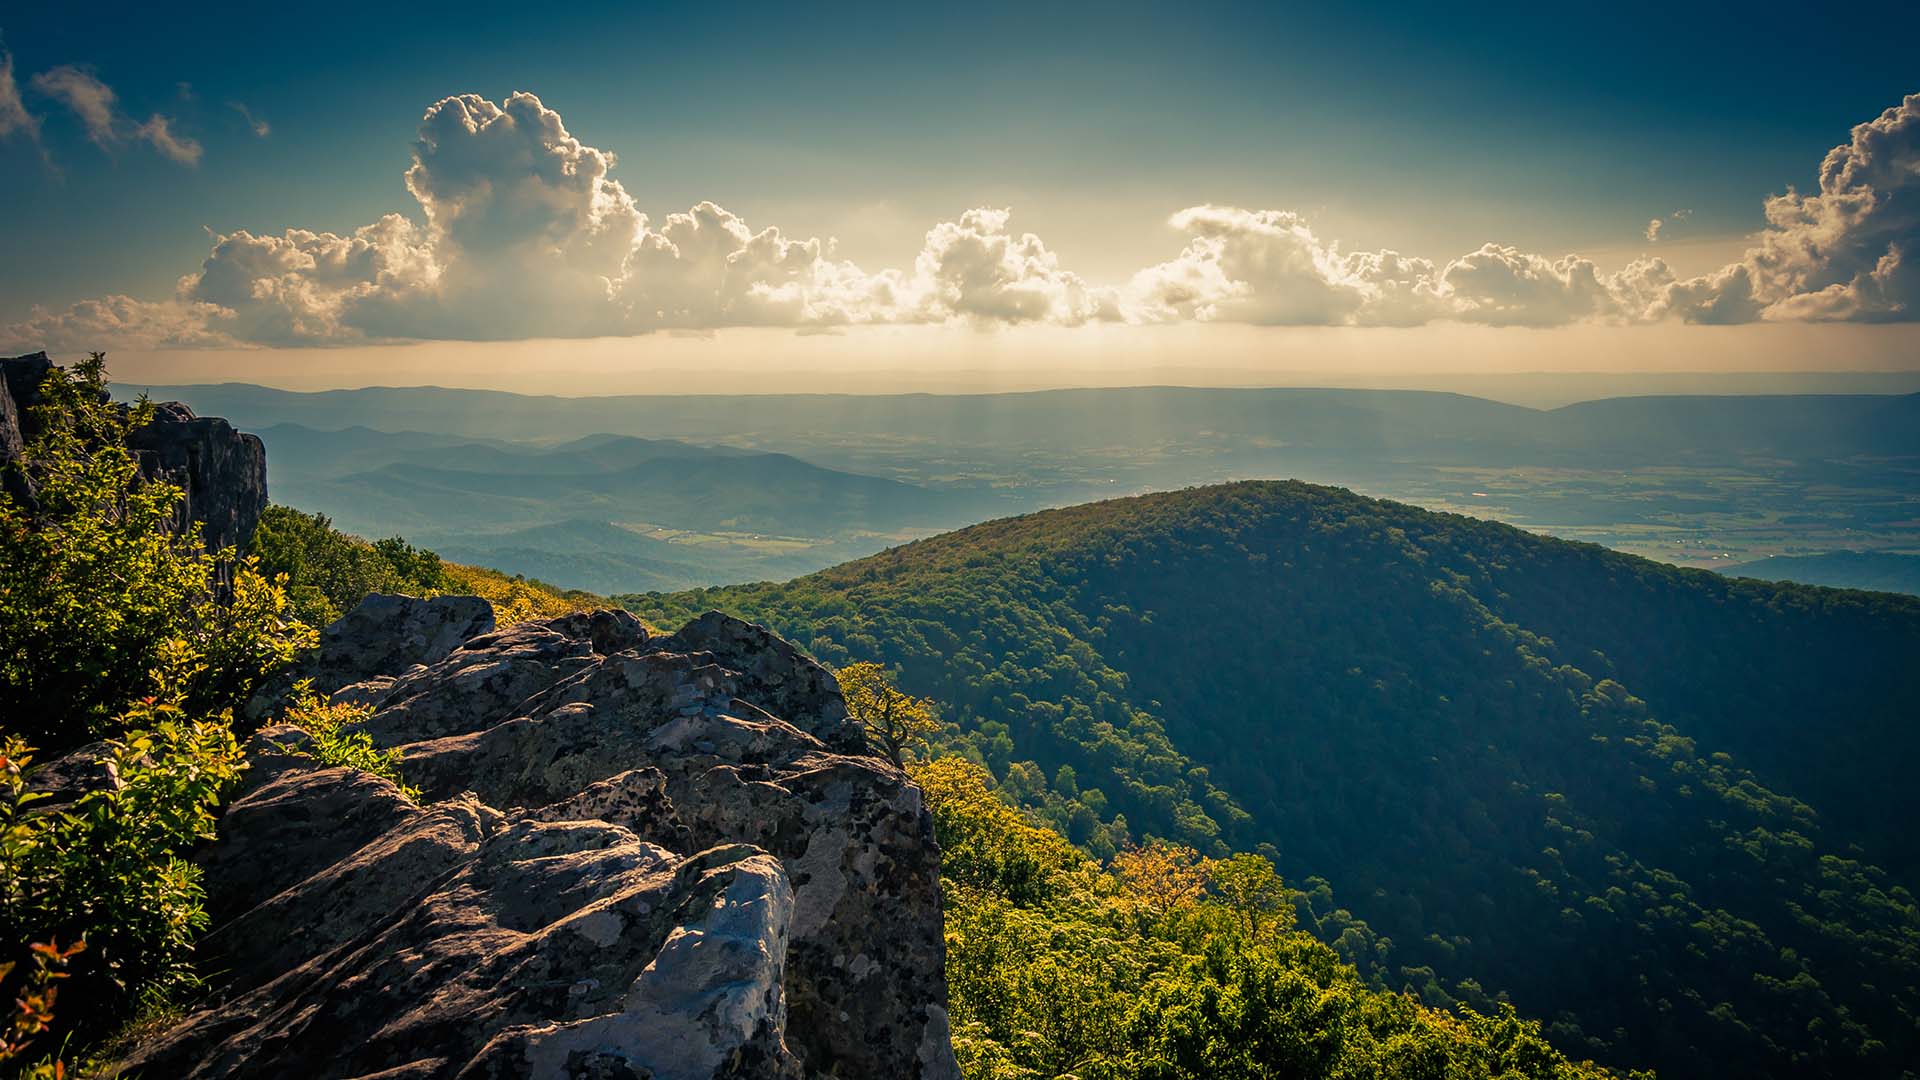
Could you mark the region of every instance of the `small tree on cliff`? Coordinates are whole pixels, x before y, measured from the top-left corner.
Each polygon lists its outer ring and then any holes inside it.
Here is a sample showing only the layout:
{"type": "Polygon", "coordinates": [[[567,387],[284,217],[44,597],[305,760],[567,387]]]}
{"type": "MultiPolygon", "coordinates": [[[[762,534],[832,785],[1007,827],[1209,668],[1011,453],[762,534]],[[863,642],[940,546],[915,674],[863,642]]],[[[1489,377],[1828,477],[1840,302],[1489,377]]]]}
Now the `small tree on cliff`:
{"type": "Polygon", "coordinates": [[[937,709],[931,699],[913,697],[898,690],[883,667],[874,662],[859,662],[842,667],[836,674],[850,714],[878,739],[894,765],[903,765],[909,748],[925,744],[929,737],[941,729],[937,709]]]}

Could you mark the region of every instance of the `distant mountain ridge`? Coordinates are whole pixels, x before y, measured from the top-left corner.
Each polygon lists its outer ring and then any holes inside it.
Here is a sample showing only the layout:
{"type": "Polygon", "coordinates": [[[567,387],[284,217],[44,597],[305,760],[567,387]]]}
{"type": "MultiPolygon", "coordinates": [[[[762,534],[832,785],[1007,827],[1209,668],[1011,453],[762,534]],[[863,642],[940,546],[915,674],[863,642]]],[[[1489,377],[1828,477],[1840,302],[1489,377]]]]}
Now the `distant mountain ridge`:
{"type": "Polygon", "coordinates": [[[748,432],[771,439],[832,432],[903,433],[943,442],[989,441],[1014,431],[1045,446],[1102,446],[1116,439],[1147,442],[1211,432],[1270,433],[1279,425],[1297,445],[1328,448],[1536,446],[1642,455],[1659,451],[1825,453],[1836,447],[1865,446],[1883,452],[1920,453],[1920,395],[1685,395],[1609,398],[1544,411],[1441,391],[1287,388],[1235,389],[1156,387],[1038,391],[971,395],[705,395],[560,398],[432,387],[293,392],[237,383],[155,388],[203,410],[222,412],[257,427],[287,422],[337,427],[347,418],[377,428],[533,438],[569,427],[636,435],[712,439],[715,433],[748,432]]]}
{"type": "Polygon", "coordinates": [[[1885,552],[1835,552],[1821,555],[1778,556],[1727,566],[1721,572],[1730,576],[1844,588],[1893,592],[1920,596],[1920,555],[1885,552]]]}

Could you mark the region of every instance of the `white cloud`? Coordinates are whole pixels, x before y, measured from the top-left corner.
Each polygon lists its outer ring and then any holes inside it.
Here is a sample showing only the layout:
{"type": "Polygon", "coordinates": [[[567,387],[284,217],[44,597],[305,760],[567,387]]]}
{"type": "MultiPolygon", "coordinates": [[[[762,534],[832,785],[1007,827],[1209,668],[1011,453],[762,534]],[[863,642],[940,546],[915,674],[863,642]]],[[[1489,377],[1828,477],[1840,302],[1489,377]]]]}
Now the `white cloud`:
{"type": "Polygon", "coordinates": [[[1177,258],[1138,272],[1128,289],[1137,317],[1153,321],[1225,321],[1272,325],[1347,323],[1369,298],[1369,288],[1331,245],[1321,243],[1301,217],[1293,212],[1204,205],[1179,211],[1168,222],[1193,238],[1177,258]]]}
{"type": "Polygon", "coordinates": [[[153,145],[162,155],[180,164],[191,166],[198,165],[202,155],[202,147],[196,140],[175,134],[171,129],[171,118],[156,113],[146,122],[135,129],[134,136],[153,145]]]}
{"type": "Polygon", "coordinates": [[[116,96],[113,90],[89,72],[70,65],[63,65],[35,75],[30,83],[37,92],[64,104],[82,121],[90,139],[103,148],[108,148],[119,139],[115,129],[116,96]]]}
{"type": "Polygon", "coordinates": [[[1618,317],[1623,313],[1614,281],[1601,275],[1593,262],[1573,255],[1553,259],[1490,243],[1474,252],[1450,261],[1434,282],[1433,291],[1445,315],[1461,321],[1499,326],[1554,326],[1589,318],[1618,317]]]}
{"type": "Polygon", "coordinates": [[[958,221],[942,222],[928,232],[909,287],[919,300],[917,315],[932,322],[958,318],[987,323],[1049,322],[1077,326],[1095,319],[1119,319],[1118,299],[1112,291],[1089,288],[1076,274],[1060,269],[1057,258],[1033,232],[1016,236],[1009,232],[1010,209],[978,208],[965,212],[958,221]]]}
{"type": "MultiPolygon", "coordinates": [[[[406,180],[418,217],[395,213],[346,234],[290,229],[278,235],[219,233],[200,269],[181,278],[174,298],[149,303],[118,296],[46,312],[0,330],[0,341],[31,347],[212,344],[324,345],[411,339],[469,340],[617,335],[659,330],[697,333],[730,326],[781,326],[809,332],[874,323],[1047,324],[1208,321],[1271,325],[1413,326],[1436,321],[1540,327],[1583,321],[1747,322],[1757,319],[1906,319],[1920,309],[1920,94],[1855,130],[1853,141],[1827,155],[1817,195],[1781,195],[1767,201],[1768,228],[1741,261],[1683,282],[1662,259],[1642,259],[1609,274],[1579,255],[1551,257],[1492,242],[1443,263],[1390,251],[1342,251],[1295,212],[1200,204],[1171,215],[1186,247],[1115,289],[1093,285],[1066,267],[1038,235],[1012,231],[1010,210],[983,206],[931,227],[910,267],[870,272],[835,255],[832,240],[792,237],[707,201],[651,221],[615,176],[616,155],[583,143],[534,95],[519,92],[498,103],[473,95],[450,96],[425,111],[406,180]]],[[[104,139],[122,138],[111,90],[79,69],[61,68],[35,78],[35,86],[66,101],[104,139]]],[[[133,131],[178,160],[196,160],[200,149],[157,117],[133,131]]],[[[1691,212],[1679,210],[1648,222],[1650,240],[1691,212]]]]}
{"type": "Polygon", "coordinates": [[[0,139],[5,139],[17,132],[24,133],[30,141],[37,141],[39,136],[39,119],[27,110],[14,75],[13,59],[10,53],[0,51],[0,139]]]}
{"type": "Polygon", "coordinates": [[[870,273],[833,255],[831,242],[790,237],[773,227],[754,229],[736,214],[707,201],[651,224],[613,174],[615,155],[580,142],[534,95],[521,93],[498,104],[470,94],[439,101],[425,113],[406,180],[425,225],[396,213],[346,235],[289,228],[281,235],[219,234],[200,270],[180,279],[175,298],[115,321],[86,306],[44,313],[7,330],[7,339],[66,341],[119,331],[136,342],[199,340],[271,345],[342,344],[395,339],[482,339],[601,336],[661,329],[700,331],[726,326],[782,326],[817,329],[853,324],[907,322],[1062,323],[1121,318],[1115,294],[1090,288],[1034,235],[1012,233],[1007,210],[979,209],[933,227],[911,270],[870,273]]]}
{"type": "Polygon", "coordinates": [[[1920,318],[1920,94],[1913,94],[1875,119],[1853,128],[1851,141],[1828,152],[1820,168],[1818,192],[1804,195],[1791,190],[1766,201],[1767,227],[1741,261],[1675,286],[1671,311],[1693,322],[1732,322],[1762,319],[1901,321],[1920,318]]]}
{"type": "Polygon", "coordinates": [[[120,294],[78,302],[64,309],[52,310],[36,306],[27,319],[0,330],[0,340],[15,342],[17,347],[43,348],[54,352],[80,352],[110,347],[130,349],[225,347],[241,343],[218,326],[232,315],[214,305],[175,300],[148,302],[120,294]]]}
{"type": "Polygon", "coordinates": [[[263,118],[257,116],[243,103],[235,101],[229,101],[229,107],[239,113],[254,136],[263,139],[268,137],[271,133],[271,125],[263,118]]]}
{"type": "Polygon", "coordinates": [[[1174,214],[1169,223],[1194,237],[1178,258],[1139,272],[1128,291],[1134,317],[1147,321],[1218,321],[1273,325],[1415,325],[1441,319],[1496,325],[1554,326],[1584,318],[1620,318],[1627,310],[1620,300],[1625,281],[1602,276],[1592,262],[1573,255],[1554,260],[1492,243],[1442,265],[1392,251],[1340,253],[1336,245],[1319,240],[1299,214],[1201,205],[1174,214]]]}
{"type": "Polygon", "coordinates": [[[1664,224],[1663,218],[1654,218],[1649,220],[1644,232],[1645,239],[1650,242],[1656,242],[1664,224]]]}
{"type": "Polygon", "coordinates": [[[119,113],[117,96],[113,90],[89,71],[72,65],[63,65],[35,75],[30,83],[36,91],[65,105],[80,119],[90,139],[103,149],[111,149],[126,138],[149,143],[158,153],[179,164],[195,167],[201,159],[203,149],[197,141],[173,131],[173,118],[156,113],[143,123],[134,124],[119,113]]]}

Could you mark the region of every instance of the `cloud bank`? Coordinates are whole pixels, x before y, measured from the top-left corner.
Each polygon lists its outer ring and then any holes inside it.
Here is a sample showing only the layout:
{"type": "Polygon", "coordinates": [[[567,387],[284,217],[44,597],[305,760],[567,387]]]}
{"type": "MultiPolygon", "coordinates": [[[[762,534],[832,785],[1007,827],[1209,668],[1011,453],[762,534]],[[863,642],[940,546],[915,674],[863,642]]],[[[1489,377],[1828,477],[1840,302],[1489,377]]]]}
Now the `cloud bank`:
{"type": "MultiPolygon", "coordinates": [[[[1433,322],[1542,327],[1579,322],[1891,321],[1920,319],[1920,93],[1859,127],[1822,162],[1817,193],[1785,192],[1766,201],[1766,227],[1741,259],[1706,275],[1681,280],[1657,257],[1608,273],[1579,255],[1548,256],[1494,243],[1441,263],[1388,250],[1344,251],[1293,211],[1202,205],[1175,212],[1167,223],[1186,240],[1179,253],[1112,287],[1086,283],[1033,233],[1014,231],[1010,209],[979,207],[931,227],[910,267],[869,271],[835,256],[833,241],[792,237],[707,202],[653,221],[614,176],[616,155],[583,143],[534,94],[516,93],[499,104],[474,94],[445,98],[424,113],[406,179],[417,213],[392,213],[347,234],[291,229],[277,235],[215,234],[209,256],[163,300],[111,296],[33,315],[0,331],[0,342],[51,349],[335,345],[401,340],[500,340],[766,326],[806,329],[901,323],[973,325],[1216,322],[1262,325],[1413,326],[1433,322]]],[[[139,137],[178,161],[198,160],[199,146],[172,134],[164,116],[130,128],[117,114],[111,90],[80,69],[62,68],[34,77],[35,88],[68,104],[100,142],[139,137]]],[[[0,132],[32,129],[7,68],[0,68],[0,132]]],[[[1651,220],[1646,239],[1657,239],[1663,220],[1651,220]]]]}

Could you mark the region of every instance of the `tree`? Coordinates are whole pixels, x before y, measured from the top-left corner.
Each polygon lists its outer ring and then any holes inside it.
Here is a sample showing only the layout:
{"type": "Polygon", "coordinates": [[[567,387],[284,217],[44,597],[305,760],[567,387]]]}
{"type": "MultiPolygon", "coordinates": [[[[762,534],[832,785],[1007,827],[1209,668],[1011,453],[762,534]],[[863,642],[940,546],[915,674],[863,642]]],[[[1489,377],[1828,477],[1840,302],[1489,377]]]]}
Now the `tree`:
{"type": "Polygon", "coordinates": [[[842,667],[836,674],[850,715],[880,741],[890,760],[897,766],[903,766],[909,748],[922,744],[941,728],[937,708],[931,699],[913,697],[899,690],[881,665],[870,662],[859,662],[842,667]]]}
{"type": "Polygon", "coordinates": [[[1113,866],[1131,896],[1154,915],[1163,917],[1197,902],[1203,894],[1208,877],[1206,863],[1193,848],[1156,840],[1147,845],[1121,851],[1113,858],[1113,866]]]}
{"type": "Polygon", "coordinates": [[[1269,932],[1278,933],[1292,929],[1294,913],[1285,888],[1271,861],[1257,853],[1239,853],[1224,859],[1211,860],[1206,863],[1207,876],[1213,888],[1230,909],[1240,916],[1248,936],[1257,939],[1269,932]]]}

